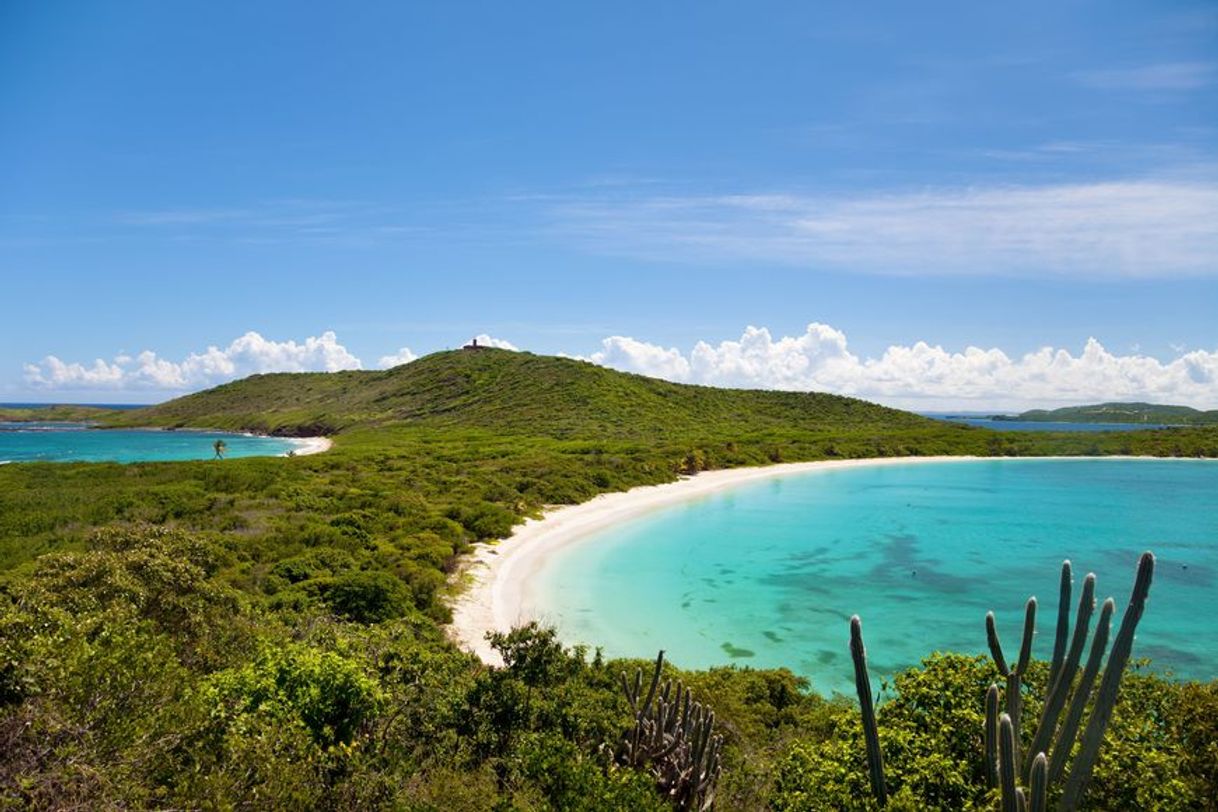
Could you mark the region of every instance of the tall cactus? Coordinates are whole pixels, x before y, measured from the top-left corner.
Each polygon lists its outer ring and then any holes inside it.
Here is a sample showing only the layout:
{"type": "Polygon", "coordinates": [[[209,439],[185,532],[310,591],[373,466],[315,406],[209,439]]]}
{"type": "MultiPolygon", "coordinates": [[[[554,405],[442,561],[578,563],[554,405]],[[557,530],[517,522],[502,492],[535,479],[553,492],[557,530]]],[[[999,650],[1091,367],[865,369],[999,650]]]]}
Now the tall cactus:
{"type": "MultiPolygon", "coordinates": [[[[1026,771],[1026,788],[1021,786],[1020,727],[1022,707],[1022,679],[1030,662],[1037,604],[1035,597],[1027,601],[1020,652],[1013,668],[1006,662],[992,611],[986,615],[987,643],[998,671],[1006,678],[1005,712],[1000,711],[1000,687],[993,683],[985,696],[984,769],[987,787],[999,789],[1003,810],[1039,812],[1047,809],[1050,789],[1066,778],[1057,809],[1068,812],[1079,809],[1116,702],[1120,683],[1129,660],[1137,626],[1145,610],[1154,571],[1154,555],[1148,552],[1141,554],[1130,600],[1101,678],[1116,602],[1109,598],[1104,601],[1081,677],[1077,676],[1095,608],[1095,575],[1090,573],[1084,579],[1072,633],[1068,619],[1072,587],[1072,567],[1067,559],[1062,567],[1055,641],[1043,709],[1029,751],[1033,756],[1026,771]],[[1091,710],[1077,752],[1070,761],[1088,706],[1091,710]]],[[[873,792],[883,806],[887,796],[859,617],[851,618],[851,651],[863,721],[873,792]]]]}
{"type": "Polygon", "coordinates": [[[1047,760],[1044,753],[1040,751],[1033,760],[1030,771],[1028,799],[1028,812],[1047,812],[1047,760]]]}
{"type": "Polygon", "coordinates": [[[1130,656],[1136,628],[1142,616],[1152,580],[1155,560],[1153,555],[1148,552],[1141,556],[1133,590],[1107,664],[1082,741],[1080,750],[1073,763],[1063,794],[1061,809],[1075,809],[1080,805],[1097,758],[1102,739],[1116,703],[1119,685],[1130,656]]]}
{"type": "Polygon", "coordinates": [[[722,737],[714,734],[715,713],[692,698],[692,692],[680,682],[666,681],[660,684],[664,652],[659,651],[646,693],[642,691],[643,673],[639,668],[632,683],[622,672],[621,685],[635,717],[634,725],[624,735],[617,753],[618,762],[637,768],[649,768],[660,790],[681,812],[704,812],[714,806],[715,786],[722,769],[721,760],[722,737]]]}
{"type": "Polygon", "coordinates": [[[1008,666],[1003,653],[996,627],[996,621],[993,611],[986,614],[987,641],[993,658],[999,671],[1006,679],[1006,713],[1009,717],[1015,732],[1014,747],[1011,757],[1016,775],[1020,773],[1020,742],[1019,733],[1021,726],[1022,704],[1022,680],[1030,661],[1032,640],[1034,636],[1037,605],[1036,599],[1032,597],[1026,603],[1024,629],[1018,659],[1014,668],[1008,666]]]}
{"type": "Polygon", "coordinates": [[[987,691],[985,708],[984,747],[985,771],[987,786],[992,789],[998,786],[999,779],[998,770],[999,707],[1000,697],[1000,690],[996,684],[992,684],[987,691]]]}
{"type": "Polygon", "coordinates": [[[1036,733],[1031,743],[1030,752],[1037,753],[1047,752],[1055,727],[1055,722],[1069,697],[1077,672],[1082,651],[1085,646],[1095,605],[1095,576],[1091,572],[1085,577],[1076,617],[1074,631],[1067,650],[1065,641],[1070,634],[1069,614],[1071,564],[1067,559],[1062,566],[1062,584],[1059,600],[1057,632],[1048,685],[1049,692],[1045,700],[1036,733]]]}
{"type": "Polygon", "coordinates": [[[884,776],[883,760],[866,662],[866,656],[861,627],[861,619],[856,615],[850,619],[850,648],[854,669],[856,688],[862,713],[868,767],[873,795],[882,807],[887,801],[887,793],[884,776]]]}
{"type": "MultiPolygon", "coordinates": [[[[1092,693],[1107,647],[1115,604],[1111,597],[1104,601],[1094,634],[1090,654],[1077,685],[1074,681],[1094,606],[1095,576],[1089,573],[1085,579],[1073,636],[1067,649],[1068,623],[1062,622],[1070,596],[1070,561],[1063,562],[1058,623],[1048,692],[1030,751],[1035,754],[1028,771],[1029,793],[1007,780],[1020,774],[1019,744],[1019,716],[1010,709],[1020,709],[1020,699],[1011,696],[1019,691],[1019,677],[1026,667],[1031,636],[1034,632],[1035,598],[1028,600],[1020,659],[1015,669],[1008,668],[998,640],[993,614],[987,614],[986,627],[992,655],[999,671],[1007,677],[1007,714],[1002,715],[998,764],[1004,809],[1022,809],[1020,798],[1027,798],[1028,807],[1045,808],[1049,787],[1060,781],[1069,761],[1087,705],[1093,704],[1079,749],[1071,764],[1057,809],[1069,812],[1079,808],[1117,698],[1119,685],[1131,652],[1134,633],[1143,613],[1153,574],[1154,556],[1148,552],[1141,555],[1130,601],[1096,693],[1092,693]],[[1012,742],[1005,741],[1005,725],[1010,722],[1012,742]],[[1059,728],[1058,721],[1064,708],[1067,712],[1059,728]]],[[[992,716],[996,711],[995,684],[987,692],[987,748],[992,716]]],[[[987,749],[987,771],[991,755],[987,749]]]]}
{"type": "Polygon", "coordinates": [[[1012,717],[1007,713],[1002,713],[999,722],[999,772],[1001,792],[1002,812],[1021,812],[1018,795],[1016,757],[1016,732],[1012,717]]]}

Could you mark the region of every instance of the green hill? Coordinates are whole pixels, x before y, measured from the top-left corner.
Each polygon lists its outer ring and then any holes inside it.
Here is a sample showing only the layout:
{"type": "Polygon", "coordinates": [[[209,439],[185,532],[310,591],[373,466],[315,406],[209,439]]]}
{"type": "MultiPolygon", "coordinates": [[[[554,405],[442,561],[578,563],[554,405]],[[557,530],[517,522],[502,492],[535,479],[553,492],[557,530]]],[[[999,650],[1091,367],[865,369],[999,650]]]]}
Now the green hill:
{"type": "Polygon", "coordinates": [[[996,416],[994,420],[1007,420],[1037,422],[1120,423],[1180,426],[1218,425],[1218,410],[1201,411],[1187,406],[1164,405],[1139,402],[1110,402],[1106,403],[1048,410],[1029,410],[1013,417],[996,416]]]}
{"type": "Polygon", "coordinates": [[[123,413],[107,421],[108,425],[203,426],[292,435],[331,434],[369,427],[475,428],[560,438],[636,439],[695,436],[728,427],[742,433],[878,426],[893,428],[929,428],[941,425],[929,419],[855,399],[826,394],[725,389],[677,384],[608,369],[578,360],[493,349],[437,353],[391,370],[258,375],[155,406],[123,413]]]}

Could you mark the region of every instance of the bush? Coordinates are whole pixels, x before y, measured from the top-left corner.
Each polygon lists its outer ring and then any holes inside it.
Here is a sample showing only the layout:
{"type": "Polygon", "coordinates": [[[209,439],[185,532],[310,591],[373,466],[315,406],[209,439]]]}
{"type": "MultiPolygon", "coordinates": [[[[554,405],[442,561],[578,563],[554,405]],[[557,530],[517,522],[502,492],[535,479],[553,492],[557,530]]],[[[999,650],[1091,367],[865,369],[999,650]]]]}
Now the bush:
{"type": "Polygon", "coordinates": [[[339,615],[361,623],[376,623],[404,616],[413,606],[413,596],[409,589],[401,580],[386,572],[375,571],[348,573],[334,578],[325,591],[325,602],[339,615]]]}
{"type": "Polygon", "coordinates": [[[375,716],[380,707],[381,695],[376,682],[364,674],[356,663],[338,654],[297,645],[278,649],[266,649],[252,662],[242,667],[218,673],[207,679],[203,692],[206,704],[214,708],[213,720],[223,731],[244,726],[251,716],[264,715],[289,723],[298,722],[308,730],[314,742],[323,748],[350,743],[358,730],[375,716]]]}

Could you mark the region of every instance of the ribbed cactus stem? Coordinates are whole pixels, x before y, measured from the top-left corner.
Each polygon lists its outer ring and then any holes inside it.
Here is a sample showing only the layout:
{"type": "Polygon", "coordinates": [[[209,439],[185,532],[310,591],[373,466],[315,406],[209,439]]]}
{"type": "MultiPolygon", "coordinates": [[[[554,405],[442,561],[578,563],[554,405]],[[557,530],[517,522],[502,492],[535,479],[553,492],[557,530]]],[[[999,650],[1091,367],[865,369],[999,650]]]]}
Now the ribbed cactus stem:
{"type": "Polygon", "coordinates": [[[1051,784],[1059,781],[1074,744],[1080,724],[1106,649],[1111,626],[1111,618],[1115,608],[1115,602],[1109,597],[1104,603],[1097,622],[1090,652],[1083,674],[1070,702],[1066,717],[1057,735],[1051,751],[1049,765],[1049,780],[1051,784]]]}
{"type": "Polygon", "coordinates": [[[882,753],[879,740],[878,729],[871,692],[861,628],[861,620],[856,614],[850,620],[850,649],[854,667],[857,694],[860,702],[866,747],[867,760],[873,794],[880,805],[885,806],[887,799],[882,753]]]}
{"type": "Polygon", "coordinates": [[[1029,790],[1028,795],[1029,812],[1047,812],[1047,793],[1048,789],[1047,768],[1047,759],[1044,752],[1039,752],[1033,760],[1030,772],[1029,790]]]}
{"type": "Polygon", "coordinates": [[[1034,753],[1047,752],[1057,727],[1059,718],[1070,695],[1090,629],[1090,623],[1095,607],[1095,574],[1089,573],[1084,579],[1082,593],[1079,600],[1074,629],[1066,656],[1055,680],[1050,680],[1050,686],[1036,733],[1031,743],[1030,752],[1034,753]]]}
{"type": "Polygon", "coordinates": [[[1024,629],[1018,661],[1015,671],[1021,678],[1026,672],[1031,656],[1032,643],[1035,632],[1035,623],[1037,608],[1037,601],[1035,597],[1030,597],[1026,603],[1024,629]]]}
{"type": "Polygon", "coordinates": [[[1120,682],[1131,653],[1136,628],[1143,614],[1153,576],[1155,560],[1153,554],[1146,552],[1141,556],[1132,593],[1105,669],[1092,712],[1082,739],[1079,752],[1074,761],[1062,795],[1061,809],[1076,809],[1080,805],[1092,772],[1106,728],[1116,703],[1120,682]]]}
{"type": "Polygon", "coordinates": [[[987,691],[985,703],[984,753],[985,763],[985,772],[987,787],[994,788],[998,786],[998,754],[999,714],[1000,690],[997,684],[992,684],[987,691]]]}
{"type": "Polygon", "coordinates": [[[992,611],[986,614],[985,622],[986,626],[987,640],[991,654],[996,666],[1001,675],[1006,676],[1011,674],[1003,654],[1001,644],[997,633],[995,616],[992,611]]]}
{"type": "Polygon", "coordinates": [[[1058,610],[1055,641],[1047,685],[1051,687],[1054,685],[1063,665],[1066,652],[1067,639],[1069,635],[1069,618],[1072,584],[1072,565],[1068,559],[1063,562],[1060,576],[1058,610]]]}
{"type": "Polygon", "coordinates": [[[1013,759],[1014,755],[1014,728],[1009,714],[1004,713],[1000,716],[999,725],[999,774],[1001,793],[1002,812],[1019,812],[1019,804],[1017,795],[1016,772],[1013,759]]]}
{"type": "Polygon", "coordinates": [[[1021,775],[1021,730],[1020,726],[1022,711],[1022,700],[1020,672],[1012,671],[1006,678],[1006,715],[1010,718],[1014,733],[1011,761],[1016,775],[1021,775]]]}

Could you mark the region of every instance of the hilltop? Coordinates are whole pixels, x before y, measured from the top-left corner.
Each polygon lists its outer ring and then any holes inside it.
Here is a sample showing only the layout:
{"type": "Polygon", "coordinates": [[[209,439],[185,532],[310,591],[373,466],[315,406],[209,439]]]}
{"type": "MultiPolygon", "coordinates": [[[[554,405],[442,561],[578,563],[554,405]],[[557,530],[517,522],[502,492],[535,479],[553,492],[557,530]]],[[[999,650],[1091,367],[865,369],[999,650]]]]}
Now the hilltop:
{"type": "Polygon", "coordinates": [[[1156,425],[1187,426],[1218,425],[1218,410],[1203,411],[1185,406],[1153,404],[1142,402],[1110,402],[1098,404],[1047,410],[1040,409],[1027,411],[1015,416],[994,416],[995,420],[1039,422],[1120,423],[1140,423],[1156,425]]]}
{"type": "Polygon", "coordinates": [[[940,422],[857,399],[828,394],[729,389],[679,384],[613,370],[579,360],[494,349],[440,352],[388,370],[257,375],[152,407],[126,412],[107,419],[107,425],[180,427],[203,426],[289,435],[336,434],[369,427],[472,428],[563,439],[632,439],[692,437],[726,426],[740,433],[882,426],[890,429],[941,428],[940,422]]]}

